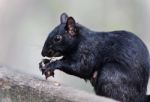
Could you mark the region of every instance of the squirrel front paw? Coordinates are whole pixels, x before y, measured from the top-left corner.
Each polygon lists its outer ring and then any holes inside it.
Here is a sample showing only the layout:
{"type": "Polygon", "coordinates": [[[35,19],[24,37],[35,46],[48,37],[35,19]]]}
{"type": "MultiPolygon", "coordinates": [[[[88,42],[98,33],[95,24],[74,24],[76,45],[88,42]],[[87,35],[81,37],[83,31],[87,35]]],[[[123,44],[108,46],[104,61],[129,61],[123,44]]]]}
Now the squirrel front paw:
{"type": "Polygon", "coordinates": [[[42,73],[43,76],[44,73],[46,64],[47,64],[51,61],[48,59],[43,59],[39,64],[39,68],[42,73]]]}
{"type": "Polygon", "coordinates": [[[49,59],[43,59],[39,64],[39,68],[42,73],[42,76],[44,74],[46,79],[51,76],[55,77],[54,76],[54,70],[52,70],[48,68],[48,63],[49,65],[50,61],[49,59]]]}
{"type": "Polygon", "coordinates": [[[54,77],[54,70],[49,68],[46,68],[44,72],[45,77],[46,79],[51,76],[54,77]]]}

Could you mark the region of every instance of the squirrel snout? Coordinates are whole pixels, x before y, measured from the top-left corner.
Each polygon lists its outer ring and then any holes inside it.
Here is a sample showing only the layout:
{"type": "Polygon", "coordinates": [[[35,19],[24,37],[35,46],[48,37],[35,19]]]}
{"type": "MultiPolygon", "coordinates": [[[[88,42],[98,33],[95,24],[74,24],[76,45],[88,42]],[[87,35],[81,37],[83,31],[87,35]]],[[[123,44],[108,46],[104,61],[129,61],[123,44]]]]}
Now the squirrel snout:
{"type": "Polygon", "coordinates": [[[41,54],[44,58],[46,56],[46,52],[44,51],[42,51],[41,54]]]}
{"type": "Polygon", "coordinates": [[[54,51],[51,49],[47,50],[42,50],[41,54],[43,57],[48,56],[46,57],[50,57],[54,55],[54,51]]]}

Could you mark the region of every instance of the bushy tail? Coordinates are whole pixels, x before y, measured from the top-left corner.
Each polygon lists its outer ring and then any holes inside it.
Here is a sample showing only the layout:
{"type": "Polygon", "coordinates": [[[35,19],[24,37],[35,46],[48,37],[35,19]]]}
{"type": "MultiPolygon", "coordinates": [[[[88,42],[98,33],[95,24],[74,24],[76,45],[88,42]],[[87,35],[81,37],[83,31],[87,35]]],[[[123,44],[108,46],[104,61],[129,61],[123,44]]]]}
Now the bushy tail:
{"type": "Polygon", "coordinates": [[[150,102],[150,95],[147,95],[146,100],[145,102],[150,102]]]}

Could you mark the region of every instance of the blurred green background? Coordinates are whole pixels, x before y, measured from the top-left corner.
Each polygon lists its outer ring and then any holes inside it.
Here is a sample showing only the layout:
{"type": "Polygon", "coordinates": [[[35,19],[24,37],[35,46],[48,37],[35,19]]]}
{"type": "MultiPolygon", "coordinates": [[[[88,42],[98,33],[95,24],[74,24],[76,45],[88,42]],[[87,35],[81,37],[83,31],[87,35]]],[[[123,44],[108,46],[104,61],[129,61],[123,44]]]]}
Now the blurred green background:
{"type": "MultiPolygon", "coordinates": [[[[133,32],[141,38],[146,44],[149,49],[150,47],[150,34],[149,36],[150,28],[150,0],[0,0],[0,61],[1,65],[9,66],[10,67],[26,73],[32,74],[44,80],[44,78],[38,68],[38,64],[42,58],[40,54],[42,49],[43,44],[48,34],[54,27],[60,23],[60,18],[59,17],[61,13],[65,12],[69,15],[75,17],[76,21],[85,26],[93,30],[100,31],[124,30],[126,30],[133,32]]],[[[49,78],[55,80],[56,80],[67,85],[90,92],[93,92],[93,89],[89,83],[87,84],[84,80],[74,77],[68,75],[61,72],[57,71],[54,78],[49,78]]]]}

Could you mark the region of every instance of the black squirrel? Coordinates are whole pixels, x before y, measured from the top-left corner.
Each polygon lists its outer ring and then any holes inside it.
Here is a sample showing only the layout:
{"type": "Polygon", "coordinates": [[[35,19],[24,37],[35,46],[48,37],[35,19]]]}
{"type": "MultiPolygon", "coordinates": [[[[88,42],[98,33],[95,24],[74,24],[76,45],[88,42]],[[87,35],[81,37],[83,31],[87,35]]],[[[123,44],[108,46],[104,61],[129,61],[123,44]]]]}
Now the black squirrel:
{"type": "Polygon", "coordinates": [[[62,13],[60,19],[61,23],[50,33],[43,47],[42,53],[41,53],[43,57],[56,57],[63,56],[63,58],[52,62],[45,58],[39,65],[41,70],[43,74],[45,74],[46,78],[50,76],[54,76],[54,70],[60,70],[71,75],[77,76],[86,80],[90,80],[94,88],[96,94],[98,95],[107,97],[118,100],[122,102],[150,102],[150,97],[146,95],[149,76],[150,64],[150,60],[149,53],[147,48],[140,38],[139,38],[134,34],[130,32],[126,31],[99,32],[92,31],[85,27],[77,23],[76,22],[73,17],[68,17],[67,13],[62,13]]]}

